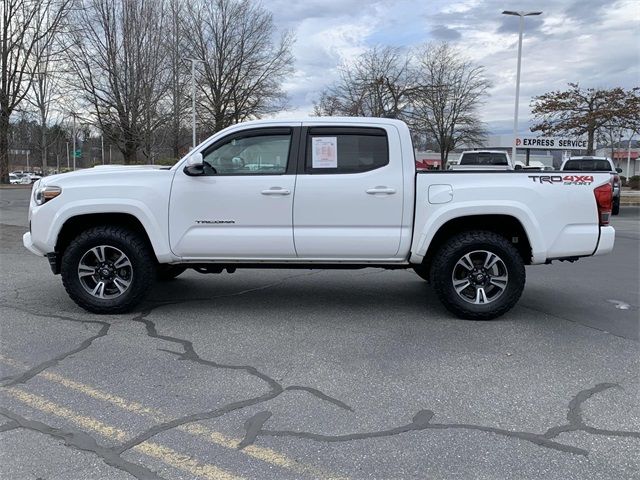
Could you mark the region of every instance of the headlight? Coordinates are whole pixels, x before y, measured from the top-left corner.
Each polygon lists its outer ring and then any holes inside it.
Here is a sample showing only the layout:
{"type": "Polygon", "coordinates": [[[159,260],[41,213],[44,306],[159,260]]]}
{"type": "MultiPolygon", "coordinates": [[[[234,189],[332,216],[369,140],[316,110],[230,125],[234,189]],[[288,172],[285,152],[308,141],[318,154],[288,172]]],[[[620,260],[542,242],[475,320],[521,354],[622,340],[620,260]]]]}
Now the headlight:
{"type": "Polygon", "coordinates": [[[40,187],[35,189],[34,194],[34,200],[37,205],[42,205],[48,201],[53,199],[61,194],[62,190],[60,187],[52,186],[47,186],[45,187],[40,187]]]}

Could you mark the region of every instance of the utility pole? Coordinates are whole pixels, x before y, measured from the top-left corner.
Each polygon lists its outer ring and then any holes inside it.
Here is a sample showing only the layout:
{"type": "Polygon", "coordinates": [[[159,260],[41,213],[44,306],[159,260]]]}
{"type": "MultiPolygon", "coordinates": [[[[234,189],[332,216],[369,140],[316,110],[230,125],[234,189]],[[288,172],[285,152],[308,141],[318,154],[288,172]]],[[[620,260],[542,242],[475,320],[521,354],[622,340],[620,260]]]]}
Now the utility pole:
{"type": "Polygon", "coordinates": [[[514,11],[503,11],[501,14],[519,16],[519,40],[518,45],[517,68],[515,103],[512,154],[512,162],[515,166],[517,146],[516,145],[516,141],[518,133],[518,119],[519,99],[520,81],[521,65],[522,43],[524,23],[524,16],[533,16],[542,15],[541,11],[532,12],[514,11]]]}
{"type": "Polygon", "coordinates": [[[104,146],[104,135],[102,132],[101,139],[101,155],[102,165],[106,164],[105,163],[104,146]]]}
{"type": "Polygon", "coordinates": [[[67,169],[70,169],[70,157],[69,146],[69,142],[66,142],[67,161],[67,169]]]}
{"type": "Polygon", "coordinates": [[[631,145],[632,139],[634,135],[634,132],[631,132],[629,138],[628,142],[627,157],[627,180],[629,179],[631,175],[630,171],[631,157],[631,145]]]}

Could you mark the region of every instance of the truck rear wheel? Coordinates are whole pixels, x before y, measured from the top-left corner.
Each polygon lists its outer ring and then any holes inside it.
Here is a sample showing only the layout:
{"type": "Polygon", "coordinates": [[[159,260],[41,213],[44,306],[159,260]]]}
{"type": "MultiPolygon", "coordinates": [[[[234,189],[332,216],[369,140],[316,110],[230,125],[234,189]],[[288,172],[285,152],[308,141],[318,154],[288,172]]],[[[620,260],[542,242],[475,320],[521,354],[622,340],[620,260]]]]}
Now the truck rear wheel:
{"type": "Polygon", "coordinates": [[[525,269],[522,257],[512,244],[505,238],[495,233],[486,231],[463,232],[453,237],[435,254],[431,268],[431,281],[437,295],[446,308],[460,318],[475,320],[490,320],[496,318],[510,310],[518,300],[524,288],[525,280],[525,269]]]}
{"type": "Polygon", "coordinates": [[[81,307],[93,313],[106,314],[124,313],[133,309],[143,298],[156,278],[156,263],[147,245],[140,235],[128,229],[117,226],[98,226],[82,232],[69,244],[62,257],[61,273],[64,286],[71,299],[81,307]]]}

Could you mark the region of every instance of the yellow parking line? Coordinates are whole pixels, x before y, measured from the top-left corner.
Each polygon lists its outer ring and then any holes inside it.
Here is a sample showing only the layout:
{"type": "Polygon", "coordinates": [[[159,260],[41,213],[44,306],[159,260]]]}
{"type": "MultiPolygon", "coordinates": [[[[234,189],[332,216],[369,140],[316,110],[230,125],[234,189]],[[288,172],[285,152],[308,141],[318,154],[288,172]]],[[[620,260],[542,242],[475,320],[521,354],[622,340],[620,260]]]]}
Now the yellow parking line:
{"type": "MultiPolygon", "coordinates": [[[[250,445],[241,450],[237,450],[237,446],[241,439],[232,438],[197,423],[192,423],[179,426],[177,428],[192,435],[201,437],[219,446],[231,449],[275,466],[315,478],[331,479],[346,478],[336,476],[309,465],[302,464],[272,449],[254,445],[250,445]]],[[[107,402],[127,411],[149,417],[155,421],[160,423],[168,421],[174,418],[159,410],[147,407],[138,402],[128,400],[65,377],[51,371],[43,371],[37,375],[47,380],[64,386],[70,389],[75,390],[95,399],[107,402]]],[[[6,364],[18,368],[29,368],[26,364],[0,354],[0,360],[6,364]]]]}
{"type": "MultiPolygon", "coordinates": [[[[65,407],[56,404],[40,396],[25,391],[14,387],[3,390],[4,392],[34,409],[63,418],[87,430],[94,431],[104,437],[122,442],[130,436],[125,431],[108,425],[100,421],[87,416],[78,414],[65,407]]],[[[201,463],[188,456],[164,446],[151,442],[144,442],[132,448],[147,456],[155,458],[170,466],[174,467],[194,475],[211,480],[241,480],[242,477],[236,476],[211,464],[201,463]]]]}

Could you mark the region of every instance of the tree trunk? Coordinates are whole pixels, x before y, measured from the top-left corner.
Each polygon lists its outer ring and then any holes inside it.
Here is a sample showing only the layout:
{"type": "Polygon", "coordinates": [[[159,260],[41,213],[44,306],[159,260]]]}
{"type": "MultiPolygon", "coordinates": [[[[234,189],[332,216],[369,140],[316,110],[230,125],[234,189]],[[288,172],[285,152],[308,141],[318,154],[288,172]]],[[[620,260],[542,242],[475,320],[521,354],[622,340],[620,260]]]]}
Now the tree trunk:
{"type": "Polygon", "coordinates": [[[41,109],[41,140],[42,170],[42,174],[46,176],[47,164],[47,150],[46,127],[46,114],[43,106],[41,109]]]}
{"type": "Polygon", "coordinates": [[[124,157],[124,161],[125,165],[128,165],[137,163],[137,146],[135,142],[129,141],[125,141],[124,148],[122,151],[124,157]]]}
{"type": "Polygon", "coordinates": [[[589,125],[587,130],[588,136],[587,155],[593,155],[594,153],[594,145],[595,131],[595,127],[591,125],[589,125]]]}
{"type": "Polygon", "coordinates": [[[9,129],[9,116],[4,111],[0,111],[0,184],[9,184],[9,177],[8,141],[9,129]]]}

